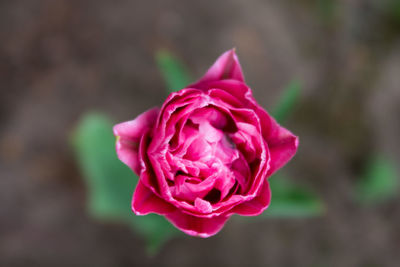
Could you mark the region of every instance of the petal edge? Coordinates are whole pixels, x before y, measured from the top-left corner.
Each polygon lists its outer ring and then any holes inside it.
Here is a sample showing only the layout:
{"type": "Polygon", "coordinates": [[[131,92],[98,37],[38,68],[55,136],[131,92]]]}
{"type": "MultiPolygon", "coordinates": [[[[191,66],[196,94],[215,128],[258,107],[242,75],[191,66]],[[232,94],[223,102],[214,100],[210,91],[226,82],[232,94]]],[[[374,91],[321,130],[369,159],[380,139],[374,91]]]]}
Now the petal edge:
{"type": "Polygon", "coordinates": [[[194,88],[198,88],[203,89],[203,84],[206,84],[210,82],[228,79],[238,80],[239,81],[244,82],[244,76],[237,56],[235,52],[235,49],[231,49],[222,54],[207,71],[203,77],[195,83],[187,87],[194,88]]]}
{"type": "Polygon", "coordinates": [[[132,199],[132,211],[137,215],[145,215],[151,213],[156,213],[161,215],[165,215],[175,211],[176,209],[175,207],[157,196],[139,180],[132,199]]]}

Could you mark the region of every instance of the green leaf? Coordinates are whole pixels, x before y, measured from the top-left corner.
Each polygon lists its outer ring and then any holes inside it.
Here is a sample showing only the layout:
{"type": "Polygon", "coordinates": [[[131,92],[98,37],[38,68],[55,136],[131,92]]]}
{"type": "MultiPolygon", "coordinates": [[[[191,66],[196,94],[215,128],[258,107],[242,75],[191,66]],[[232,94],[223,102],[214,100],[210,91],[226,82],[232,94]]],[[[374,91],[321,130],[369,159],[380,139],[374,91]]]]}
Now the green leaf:
{"type": "Polygon", "coordinates": [[[382,18],[393,24],[395,30],[398,29],[397,24],[400,23],[400,1],[398,0],[383,0],[378,2],[374,4],[374,6],[377,11],[381,13],[382,18]]]}
{"type": "Polygon", "coordinates": [[[115,218],[126,217],[130,211],[130,205],[133,189],[137,181],[136,175],[127,167],[118,160],[115,150],[115,138],[112,132],[112,124],[107,118],[99,114],[92,113],[85,116],[80,123],[74,135],[74,145],[79,164],[86,182],[89,195],[88,200],[89,210],[94,216],[106,218],[115,218]]]}
{"type": "Polygon", "coordinates": [[[99,219],[117,221],[130,225],[136,232],[140,234],[146,239],[148,252],[152,254],[156,253],[163,243],[178,232],[173,226],[162,217],[154,214],[143,216],[135,216],[131,210],[131,200],[134,189],[138,180],[137,176],[117,158],[115,148],[115,138],[112,131],[112,124],[108,118],[103,115],[95,113],[90,113],[83,117],[74,133],[72,141],[81,170],[87,186],[88,194],[87,199],[88,209],[91,215],[99,219]]]}
{"type": "Polygon", "coordinates": [[[327,23],[332,23],[335,17],[335,15],[337,11],[337,5],[338,7],[337,1],[333,0],[318,0],[317,3],[317,8],[319,15],[324,22],[327,23]]]}
{"type": "Polygon", "coordinates": [[[150,255],[155,255],[165,243],[167,241],[175,236],[183,235],[174,227],[163,217],[156,214],[151,214],[144,216],[136,216],[132,214],[131,224],[136,232],[141,233],[146,238],[147,244],[147,253],[150,255]]]}
{"type": "Polygon", "coordinates": [[[283,91],[282,95],[280,98],[276,107],[272,113],[274,118],[280,123],[284,122],[290,115],[293,110],[299,99],[301,87],[300,83],[297,81],[292,81],[283,91]]]}
{"type": "Polygon", "coordinates": [[[190,76],[186,69],[181,62],[172,55],[172,54],[165,50],[159,50],[156,54],[156,61],[159,69],[167,85],[169,93],[177,91],[186,87],[191,81],[190,76]]]}
{"type": "Polygon", "coordinates": [[[394,164],[381,155],[374,155],[369,161],[362,177],[357,184],[356,188],[357,192],[357,196],[360,201],[366,203],[378,203],[386,200],[396,195],[398,188],[398,178],[394,164]]]}
{"type": "Polygon", "coordinates": [[[275,175],[269,179],[272,195],[271,203],[268,209],[263,214],[263,216],[272,217],[309,217],[321,215],[324,211],[323,203],[314,194],[302,187],[297,186],[291,183],[281,175],[275,175]]]}

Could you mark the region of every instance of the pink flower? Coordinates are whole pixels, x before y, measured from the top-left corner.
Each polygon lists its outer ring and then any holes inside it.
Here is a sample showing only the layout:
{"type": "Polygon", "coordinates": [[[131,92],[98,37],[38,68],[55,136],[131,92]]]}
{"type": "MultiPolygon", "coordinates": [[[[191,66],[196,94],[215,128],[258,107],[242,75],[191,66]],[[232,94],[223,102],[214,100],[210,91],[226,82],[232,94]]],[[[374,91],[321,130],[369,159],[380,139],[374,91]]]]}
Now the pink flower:
{"type": "Polygon", "coordinates": [[[250,89],[245,83],[240,65],[234,50],[230,50],[221,55],[214,64],[200,80],[184,89],[169,95],[161,109],[155,108],[148,110],[133,120],[114,125],[114,133],[117,137],[116,149],[119,159],[131,168],[140,176],[132,201],[132,209],[137,216],[152,213],[164,215],[171,223],[184,232],[192,236],[208,237],[217,233],[232,214],[247,216],[259,215],[269,206],[271,194],[267,178],[289,161],[297,151],[298,138],[277,123],[255,100],[250,89]]]}

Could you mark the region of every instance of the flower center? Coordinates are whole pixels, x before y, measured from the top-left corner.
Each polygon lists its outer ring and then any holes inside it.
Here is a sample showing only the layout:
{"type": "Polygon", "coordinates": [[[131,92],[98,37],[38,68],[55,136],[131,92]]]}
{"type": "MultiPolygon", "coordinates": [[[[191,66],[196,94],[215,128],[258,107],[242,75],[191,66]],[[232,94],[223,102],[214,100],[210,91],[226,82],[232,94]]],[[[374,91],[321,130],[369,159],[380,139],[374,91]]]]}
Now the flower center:
{"type": "Polygon", "coordinates": [[[231,129],[235,129],[235,125],[230,125],[234,122],[225,114],[213,107],[207,107],[194,111],[186,121],[181,129],[180,134],[175,140],[177,140],[175,145],[170,147],[170,163],[172,171],[175,171],[174,176],[174,180],[170,182],[170,188],[173,195],[176,199],[190,203],[202,213],[207,213],[212,211],[212,205],[227,198],[241,188],[245,186],[246,181],[250,175],[248,164],[230,136],[234,133],[231,129]]]}

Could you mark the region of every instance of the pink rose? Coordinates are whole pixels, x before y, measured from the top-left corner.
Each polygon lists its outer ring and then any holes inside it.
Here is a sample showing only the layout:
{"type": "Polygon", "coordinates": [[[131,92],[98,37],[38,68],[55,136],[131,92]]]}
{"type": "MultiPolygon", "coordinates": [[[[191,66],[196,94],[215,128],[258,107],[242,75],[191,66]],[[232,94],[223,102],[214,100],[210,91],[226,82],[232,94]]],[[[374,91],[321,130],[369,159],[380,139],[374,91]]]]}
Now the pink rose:
{"type": "Polygon", "coordinates": [[[133,120],[114,125],[114,133],[117,137],[116,149],[119,159],[135,171],[140,177],[133,196],[132,209],[136,215],[145,215],[149,213],[164,215],[171,223],[184,232],[192,236],[208,237],[217,233],[232,214],[247,216],[259,215],[269,206],[271,194],[267,178],[289,161],[297,151],[298,138],[277,123],[255,100],[250,89],[245,83],[240,64],[234,50],[230,50],[221,55],[214,64],[199,81],[169,95],[161,109],[155,108],[148,110],[133,120]]]}

